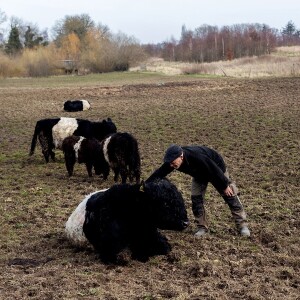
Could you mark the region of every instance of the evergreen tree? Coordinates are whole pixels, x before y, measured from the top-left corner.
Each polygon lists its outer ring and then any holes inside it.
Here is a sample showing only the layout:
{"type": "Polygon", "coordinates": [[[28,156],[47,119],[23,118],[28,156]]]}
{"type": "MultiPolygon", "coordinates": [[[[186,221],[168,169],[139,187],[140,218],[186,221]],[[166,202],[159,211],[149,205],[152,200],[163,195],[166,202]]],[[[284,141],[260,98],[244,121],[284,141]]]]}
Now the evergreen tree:
{"type": "Polygon", "coordinates": [[[9,36],[9,38],[7,43],[5,46],[5,52],[10,55],[14,55],[21,51],[23,47],[22,46],[20,39],[19,31],[17,27],[15,26],[14,25],[11,29],[9,36]]]}
{"type": "Polygon", "coordinates": [[[293,22],[291,21],[289,21],[286,26],[282,28],[282,34],[288,36],[288,37],[292,37],[295,33],[296,32],[296,28],[293,22]]]}
{"type": "Polygon", "coordinates": [[[25,37],[24,46],[31,49],[35,47],[35,46],[39,46],[43,41],[44,40],[43,37],[35,35],[37,34],[33,32],[30,26],[27,26],[27,29],[25,33],[25,37]]]}
{"type": "Polygon", "coordinates": [[[293,22],[291,21],[290,20],[284,28],[283,26],[281,33],[282,33],[283,43],[285,45],[292,46],[290,45],[295,45],[300,43],[300,34],[299,30],[297,30],[293,22]]]}

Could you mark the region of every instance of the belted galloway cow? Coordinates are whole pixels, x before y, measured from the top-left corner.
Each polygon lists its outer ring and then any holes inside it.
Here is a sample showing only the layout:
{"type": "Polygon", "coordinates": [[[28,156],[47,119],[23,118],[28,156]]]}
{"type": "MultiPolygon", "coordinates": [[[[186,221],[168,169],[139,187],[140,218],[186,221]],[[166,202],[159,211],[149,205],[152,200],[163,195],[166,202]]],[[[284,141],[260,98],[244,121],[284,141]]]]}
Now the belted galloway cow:
{"type": "Polygon", "coordinates": [[[114,181],[118,183],[119,175],[121,175],[122,183],[126,183],[128,177],[131,183],[132,183],[135,178],[136,183],[140,182],[141,167],[140,157],[137,140],[130,134],[125,132],[123,133],[118,132],[110,135],[101,142],[99,142],[94,138],[85,138],[72,135],[64,139],[62,147],[64,154],[66,166],[69,176],[73,175],[74,166],[76,162],[81,163],[85,163],[89,176],[92,177],[92,169],[93,167],[97,176],[103,174],[103,179],[106,180],[109,174],[111,168],[114,172],[114,181]]]}
{"type": "Polygon", "coordinates": [[[69,112],[73,112],[89,110],[91,106],[88,100],[81,99],[83,100],[69,100],[65,101],[64,106],[64,110],[69,112]]]}
{"type": "Polygon", "coordinates": [[[104,139],[108,135],[117,131],[116,125],[112,121],[110,118],[99,122],[95,122],[83,119],[60,117],[62,118],[44,119],[40,120],[36,122],[36,124],[31,144],[31,147],[29,155],[33,155],[36,146],[37,138],[38,138],[42,148],[42,152],[46,161],[49,162],[49,155],[53,161],[55,159],[55,154],[52,149],[62,149],[62,143],[65,138],[72,135],[81,136],[88,138],[95,138],[100,141],[104,139]]]}
{"type": "Polygon", "coordinates": [[[163,229],[179,231],[185,229],[188,225],[188,221],[187,214],[181,193],[177,190],[176,186],[166,179],[163,179],[157,182],[153,182],[130,185],[128,184],[117,184],[108,189],[95,192],[85,197],[68,219],[65,229],[66,234],[69,240],[76,246],[82,247],[89,242],[94,248],[99,255],[100,259],[105,263],[117,263],[119,254],[126,248],[131,252],[131,258],[139,261],[146,262],[151,256],[168,254],[171,250],[171,246],[167,239],[158,229],[163,229]]]}

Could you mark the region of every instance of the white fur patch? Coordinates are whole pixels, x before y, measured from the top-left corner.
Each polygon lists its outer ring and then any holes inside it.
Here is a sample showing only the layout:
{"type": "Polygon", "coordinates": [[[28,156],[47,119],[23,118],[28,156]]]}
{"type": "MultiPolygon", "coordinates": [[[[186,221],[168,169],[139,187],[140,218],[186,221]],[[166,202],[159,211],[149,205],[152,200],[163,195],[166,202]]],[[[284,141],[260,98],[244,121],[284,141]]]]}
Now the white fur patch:
{"type": "Polygon", "coordinates": [[[110,141],[111,137],[111,136],[107,138],[106,138],[103,145],[103,152],[105,159],[106,160],[109,165],[110,163],[108,155],[108,145],[110,141]]]}
{"type": "Polygon", "coordinates": [[[86,196],[82,202],[80,202],[80,203],[70,216],[67,221],[65,225],[65,232],[67,237],[74,245],[78,246],[82,246],[88,242],[88,241],[84,234],[83,229],[83,225],[85,220],[86,208],[86,204],[88,200],[89,200],[91,196],[99,192],[103,192],[107,190],[108,189],[102,189],[104,190],[97,191],[90,194],[86,196]]]}
{"type": "Polygon", "coordinates": [[[65,138],[72,135],[74,132],[78,127],[78,123],[76,119],[72,118],[62,117],[58,123],[52,128],[53,141],[55,146],[55,148],[61,149],[62,147],[62,143],[65,138]]]}
{"type": "Polygon", "coordinates": [[[79,140],[74,146],[74,148],[76,159],[78,159],[78,152],[81,146],[82,141],[85,139],[85,138],[81,136],[79,140]]]}
{"type": "Polygon", "coordinates": [[[81,100],[83,105],[83,110],[89,110],[91,105],[90,104],[87,100],[81,100]]]}

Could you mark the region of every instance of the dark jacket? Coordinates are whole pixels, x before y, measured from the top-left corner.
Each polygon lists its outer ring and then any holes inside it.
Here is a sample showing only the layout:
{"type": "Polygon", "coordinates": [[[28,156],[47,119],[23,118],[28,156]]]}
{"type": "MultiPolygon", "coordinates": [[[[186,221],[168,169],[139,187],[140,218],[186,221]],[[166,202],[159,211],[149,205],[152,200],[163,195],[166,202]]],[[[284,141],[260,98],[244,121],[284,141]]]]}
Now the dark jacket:
{"type": "MultiPolygon", "coordinates": [[[[220,154],[219,155],[216,151],[205,146],[183,146],[183,161],[181,165],[177,170],[193,177],[197,181],[206,183],[211,182],[216,189],[221,192],[225,190],[229,185],[229,181],[224,174],[226,170],[226,166],[224,161],[220,154]]],[[[168,163],[164,163],[146,180],[147,182],[163,178],[173,171],[175,169],[168,163]]]]}

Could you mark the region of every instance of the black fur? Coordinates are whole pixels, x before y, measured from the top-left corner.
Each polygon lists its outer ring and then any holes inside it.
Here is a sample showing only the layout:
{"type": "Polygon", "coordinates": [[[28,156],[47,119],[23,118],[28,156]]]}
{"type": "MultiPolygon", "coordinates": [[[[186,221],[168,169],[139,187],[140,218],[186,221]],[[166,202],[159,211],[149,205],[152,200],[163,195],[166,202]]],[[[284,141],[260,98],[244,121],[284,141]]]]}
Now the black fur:
{"type": "MultiPolygon", "coordinates": [[[[33,155],[36,145],[37,139],[38,137],[42,148],[42,152],[46,161],[49,162],[49,155],[53,161],[55,158],[55,154],[53,151],[55,147],[53,139],[53,128],[62,118],[55,118],[53,119],[44,119],[37,121],[31,144],[31,147],[29,155],[33,155]]],[[[70,135],[82,136],[88,138],[95,138],[100,141],[108,135],[117,131],[116,126],[109,117],[108,119],[100,122],[93,122],[88,120],[80,119],[75,119],[79,127],[72,133],[68,133],[66,137],[70,135]]]]}
{"type": "Polygon", "coordinates": [[[158,231],[158,228],[173,230],[183,230],[188,224],[187,214],[182,196],[175,185],[164,179],[157,183],[151,183],[143,185],[139,184],[132,185],[126,184],[115,185],[106,191],[93,194],[88,200],[86,206],[86,217],[83,227],[83,231],[88,240],[99,254],[101,260],[105,263],[116,263],[118,253],[127,247],[130,249],[132,258],[144,262],[154,255],[165,255],[170,252],[171,247],[165,236],[158,231]]]}
{"type": "Polygon", "coordinates": [[[122,183],[126,183],[128,177],[131,184],[135,178],[136,183],[140,183],[141,167],[140,156],[139,152],[138,143],[136,139],[132,135],[128,133],[122,133],[118,132],[111,135],[102,141],[101,145],[103,153],[102,159],[103,159],[102,165],[103,167],[102,171],[104,179],[108,178],[110,167],[114,173],[114,181],[117,182],[120,174],[122,183]],[[107,145],[107,149],[105,149],[105,144],[107,139],[110,139],[107,145]],[[108,161],[106,160],[105,155],[105,150],[107,150],[108,161]]]}
{"type": "Polygon", "coordinates": [[[83,110],[83,104],[82,100],[67,100],[64,104],[64,110],[70,112],[84,111],[83,110]]]}
{"type": "Polygon", "coordinates": [[[65,163],[69,176],[73,175],[74,166],[77,160],[78,164],[85,163],[87,171],[89,176],[92,177],[92,169],[94,166],[95,174],[100,176],[102,167],[100,158],[102,154],[102,152],[99,141],[94,138],[88,138],[90,139],[83,138],[79,149],[78,150],[78,156],[76,159],[76,152],[73,146],[79,141],[81,137],[75,136],[72,136],[65,138],[62,145],[62,149],[64,153],[65,163]]]}

